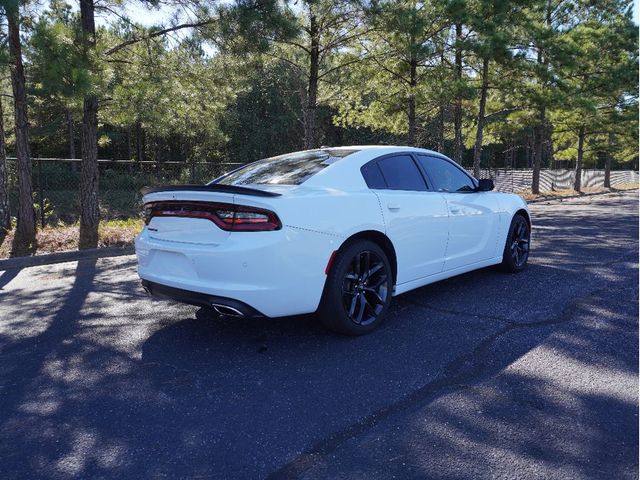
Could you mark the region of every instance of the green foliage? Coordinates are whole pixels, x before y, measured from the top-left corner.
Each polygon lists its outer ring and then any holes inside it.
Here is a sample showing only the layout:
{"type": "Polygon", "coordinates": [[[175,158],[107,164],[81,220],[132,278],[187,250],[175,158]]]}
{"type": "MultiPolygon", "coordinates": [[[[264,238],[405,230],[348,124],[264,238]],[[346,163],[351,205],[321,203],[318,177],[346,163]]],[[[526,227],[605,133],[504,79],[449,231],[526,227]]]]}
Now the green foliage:
{"type": "MultiPolygon", "coordinates": [[[[409,131],[409,101],[415,102],[416,144],[452,153],[454,137],[454,106],[461,102],[465,158],[470,159],[476,127],[482,59],[490,58],[482,165],[529,166],[542,111],[545,119],[545,166],[557,161],[575,162],[578,128],[586,127],[585,165],[601,167],[608,154],[616,165],[638,165],[638,30],[631,20],[629,2],[622,0],[447,0],[304,1],[292,4],[273,1],[183,2],[204,26],[158,36],[160,29],[180,23],[178,4],[174,4],[176,16],[172,24],[142,27],[126,17],[122,1],[110,2],[98,29],[96,50],[89,57],[77,49],[80,19],[76,8],[63,0],[51,0],[36,11],[24,9],[23,30],[33,156],[67,157],[72,143],[80,156],[82,97],[90,91],[99,98],[98,158],[147,160],[157,164],[140,166],[136,179],[121,169],[105,167],[100,179],[102,208],[117,217],[136,197],[122,193],[139,189],[146,181],[205,181],[226,169],[225,162],[243,162],[302,148],[305,132],[303,111],[313,91],[311,51],[317,45],[317,122],[321,144],[374,143],[405,143],[409,131]],[[462,73],[456,72],[455,52],[462,56],[462,73]],[[110,49],[128,41],[128,45],[110,54],[110,49]],[[456,37],[456,24],[463,35],[456,37]],[[181,162],[178,168],[168,163],[181,162]]],[[[44,164],[48,188],[57,193],[46,196],[58,218],[77,206],[78,169],[44,164]]],[[[10,95],[6,47],[0,42],[0,93],[10,95]]],[[[10,100],[4,103],[9,156],[15,152],[10,100]]],[[[3,3],[5,9],[15,8],[19,2],[3,3]]]]}
{"type": "Polygon", "coordinates": [[[300,149],[303,132],[300,117],[301,108],[297,80],[289,65],[281,61],[274,61],[264,64],[256,64],[247,81],[246,86],[229,106],[222,119],[221,127],[227,139],[225,156],[231,160],[242,163],[300,149]],[[277,142],[272,141],[277,138],[277,142]]]}
{"type": "Polygon", "coordinates": [[[39,196],[35,191],[33,194],[33,207],[37,214],[38,219],[42,219],[44,217],[45,222],[49,222],[54,214],[54,207],[49,198],[45,197],[42,198],[42,201],[40,201],[39,196]]]}
{"type": "Polygon", "coordinates": [[[74,43],[74,38],[77,34],[79,18],[77,13],[72,12],[71,6],[59,0],[53,0],[50,6],[50,10],[41,17],[34,26],[29,43],[29,55],[31,74],[35,80],[32,84],[33,93],[38,98],[48,102],[79,105],[83,93],[89,90],[91,82],[90,75],[87,69],[83,67],[80,56],[74,43]]]}
{"type": "Polygon", "coordinates": [[[366,12],[367,22],[363,28],[365,32],[351,53],[351,57],[363,58],[363,61],[351,65],[337,94],[332,101],[332,106],[337,109],[336,123],[343,127],[353,126],[369,128],[377,132],[386,133],[398,137],[405,137],[409,130],[409,101],[415,102],[416,126],[420,145],[435,146],[433,122],[439,114],[438,109],[455,92],[464,89],[464,85],[448,81],[448,68],[441,60],[448,41],[449,25],[441,4],[410,1],[374,2],[366,12]]]}
{"type": "Polygon", "coordinates": [[[121,128],[132,127],[141,128],[147,136],[176,137],[181,139],[181,158],[203,160],[219,157],[221,148],[225,141],[219,127],[220,118],[226,106],[235,94],[228,82],[227,73],[232,72],[238,63],[237,59],[220,56],[208,58],[201,51],[191,48],[190,42],[184,42],[174,48],[169,48],[160,42],[148,46],[141,44],[133,46],[127,52],[127,58],[133,56],[139,61],[131,62],[122,58],[113,59],[111,66],[112,76],[109,87],[110,99],[101,112],[102,121],[121,128]]]}
{"type": "Polygon", "coordinates": [[[585,163],[595,167],[608,152],[621,161],[637,158],[638,150],[637,136],[638,126],[638,51],[637,28],[622,8],[625,4],[615,0],[600,0],[599,9],[586,8],[581,17],[581,22],[576,24],[566,35],[580,61],[579,67],[566,71],[562,87],[565,98],[563,103],[558,105],[552,113],[555,127],[554,139],[558,146],[556,158],[570,160],[576,156],[578,130],[582,128],[586,134],[585,163]]]}

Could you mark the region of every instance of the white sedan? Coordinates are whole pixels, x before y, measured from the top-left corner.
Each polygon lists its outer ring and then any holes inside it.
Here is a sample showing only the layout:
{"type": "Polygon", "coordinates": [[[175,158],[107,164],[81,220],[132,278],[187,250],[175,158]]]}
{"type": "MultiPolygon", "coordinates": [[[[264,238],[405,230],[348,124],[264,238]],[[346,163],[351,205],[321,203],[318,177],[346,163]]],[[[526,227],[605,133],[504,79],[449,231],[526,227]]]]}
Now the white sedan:
{"type": "Polygon", "coordinates": [[[370,332],[381,323],[393,296],[440,280],[498,263],[510,273],[523,270],[528,260],[531,223],[526,202],[518,195],[493,192],[492,180],[476,180],[452,160],[436,152],[411,147],[355,146],[303,151],[260,160],[226,174],[205,185],[183,185],[147,189],[144,196],[146,226],[136,240],[136,250],[143,287],[153,295],[212,308],[222,315],[278,317],[316,312],[324,325],[336,331],[355,335],[370,332]]]}

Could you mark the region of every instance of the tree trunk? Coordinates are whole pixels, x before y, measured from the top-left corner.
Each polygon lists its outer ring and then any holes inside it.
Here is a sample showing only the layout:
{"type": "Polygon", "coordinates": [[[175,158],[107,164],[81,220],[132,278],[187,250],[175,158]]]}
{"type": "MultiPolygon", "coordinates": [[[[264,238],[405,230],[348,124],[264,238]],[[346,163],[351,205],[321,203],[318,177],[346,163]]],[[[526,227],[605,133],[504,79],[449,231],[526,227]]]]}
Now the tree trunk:
{"type": "Polygon", "coordinates": [[[488,89],[489,58],[483,59],[482,74],[482,79],[479,110],[477,124],[476,138],[474,148],[474,156],[473,163],[474,175],[476,178],[480,178],[480,171],[483,136],[483,132],[485,117],[486,102],[488,89]]]}
{"type": "Polygon", "coordinates": [[[6,235],[11,226],[10,208],[9,201],[9,196],[7,182],[6,157],[6,147],[4,129],[4,121],[1,97],[0,98],[0,245],[2,245],[6,235]]]}
{"type": "Polygon", "coordinates": [[[17,214],[18,212],[16,231],[12,248],[12,255],[22,255],[36,252],[36,235],[35,212],[33,206],[32,168],[29,147],[28,128],[29,130],[24,70],[22,60],[21,45],[19,27],[19,14],[17,10],[13,13],[7,12],[9,39],[9,45],[11,60],[11,75],[14,103],[15,133],[16,137],[15,144],[17,163],[18,187],[19,193],[17,214]]]}
{"type": "Polygon", "coordinates": [[[581,181],[583,165],[584,146],[585,134],[585,126],[580,126],[578,134],[578,148],[576,164],[574,186],[574,190],[581,193],[581,181]]]}
{"type": "MultiPolygon", "coordinates": [[[[97,123],[98,101],[97,97],[91,93],[84,97],[83,108],[82,145],[82,163],[80,189],[80,203],[81,207],[79,249],[96,248],[98,244],[99,211],[98,192],[97,132],[97,123]]],[[[80,0],[83,50],[85,60],[88,68],[92,68],[90,59],[92,51],[95,47],[95,25],[93,0],[80,0]]]]}
{"type": "Polygon", "coordinates": [[[129,124],[127,127],[127,160],[133,160],[132,146],[131,131],[131,127],[129,124]]]}
{"type": "Polygon", "coordinates": [[[410,146],[416,146],[416,112],[415,89],[417,85],[417,60],[412,56],[410,63],[410,89],[408,99],[408,129],[407,144],[410,146]]]}
{"type": "MultiPolygon", "coordinates": [[[[462,101],[461,94],[458,92],[454,110],[454,133],[455,137],[454,142],[454,159],[458,164],[462,165],[463,144],[462,133],[462,101]]],[[[462,81],[462,48],[461,44],[462,40],[462,24],[460,23],[455,24],[456,34],[455,63],[456,78],[459,83],[458,87],[459,89],[462,81]]]]}
{"type": "Polygon", "coordinates": [[[317,147],[317,102],[320,49],[320,35],[316,15],[311,4],[310,6],[309,29],[311,46],[309,59],[310,63],[309,76],[307,88],[306,103],[303,111],[304,133],[304,143],[305,149],[312,149],[317,147]]]}
{"type": "Polygon", "coordinates": [[[72,113],[70,109],[66,109],[65,114],[67,122],[68,135],[69,153],[69,159],[76,159],[75,138],[75,134],[74,123],[72,113]]]}
{"type": "Polygon", "coordinates": [[[545,134],[545,143],[544,154],[543,159],[547,160],[544,163],[549,165],[549,168],[552,168],[555,163],[554,153],[553,136],[553,126],[550,122],[546,121],[544,130],[545,134]]]}
{"type": "MultiPolygon", "coordinates": [[[[542,165],[543,153],[544,146],[547,134],[546,127],[546,108],[543,102],[539,107],[539,112],[537,125],[534,131],[534,154],[531,190],[533,194],[539,194],[540,173],[542,165]]],[[[545,73],[548,69],[548,63],[546,58],[540,45],[538,45],[537,58],[538,65],[544,66],[545,73]]],[[[552,8],[550,0],[547,0],[545,10],[545,23],[548,28],[551,27],[551,20],[552,8]]],[[[546,83],[542,83],[542,90],[545,91],[546,87],[546,83]]]]}
{"type": "Polygon", "coordinates": [[[157,133],[154,133],[153,140],[153,147],[154,157],[153,159],[157,164],[160,160],[159,156],[160,150],[160,146],[159,137],[157,133]]]}
{"type": "Polygon", "coordinates": [[[534,133],[534,157],[533,161],[532,184],[531,189],[533,194],[539,194],[540,192],[539,188],[540,174],[542,163],[545,133],[546,114],[546,110],[544,106],[542,106],[539,111],[538,123],[535,128],[534,133]]]}
{"type": "Polygon", "coordinates": [[[140,162],[144,160],[144,142],[143,137],[144,133],[139,119],[136,123],[136,160],[140,162]]]}
{"type": "Polygon", "coordinates": [[[612,151],[614,144],[614,136],[613,132],[609,132],[608,137],[608,147],[605,160],[604,186],[604,188],[611,188],[611,184],[610,177],[612,161],[612,151]]]}
{"type": "Polygon", "coordinates": [[[96,248],[98,244],[98,228],[99,224],[98,179],[99,174],[97,160],[97,120],[98,102],[96,96],[90,95],[84,98],[83,113],[82,146],[82,161],[80,195],[81,210],[80,223],[80,235],[79,248],[96,248]]]}
{"type": "Polygon", "coordinates": [[[145,129],[143,127],[141,134],[142,145],[141,148],[142,154],[142,158],[145,162],[146,161],[148,160],[147,153],[147,134],[145,129]]]}
{"type": "Polygon", "coordinates": [[[444,118],[445,114],[443,104],[439,108],[438,118],[437,133],[437,143],[436,150],[441,153],[444,151],[444,118]]]}

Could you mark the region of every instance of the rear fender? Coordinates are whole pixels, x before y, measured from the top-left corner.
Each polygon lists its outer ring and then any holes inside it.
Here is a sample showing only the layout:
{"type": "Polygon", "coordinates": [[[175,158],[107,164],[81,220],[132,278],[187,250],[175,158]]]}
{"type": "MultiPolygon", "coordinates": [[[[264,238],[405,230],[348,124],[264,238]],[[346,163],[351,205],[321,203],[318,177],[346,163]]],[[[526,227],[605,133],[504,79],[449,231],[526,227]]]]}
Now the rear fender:
{"type": "Polygon", "coordinates": [[[239,204],[269,209],[276,213],[284,225],[291,227],[308,230],[338,237],[343,239],[364,230],[375,230],[384,233],[384,224],[377,196],[372,191],[346,192],[329,189],[306,189],[300,188],[290,194],[270,198],[244,197],[236,196],[235,200],[239,204]]]}

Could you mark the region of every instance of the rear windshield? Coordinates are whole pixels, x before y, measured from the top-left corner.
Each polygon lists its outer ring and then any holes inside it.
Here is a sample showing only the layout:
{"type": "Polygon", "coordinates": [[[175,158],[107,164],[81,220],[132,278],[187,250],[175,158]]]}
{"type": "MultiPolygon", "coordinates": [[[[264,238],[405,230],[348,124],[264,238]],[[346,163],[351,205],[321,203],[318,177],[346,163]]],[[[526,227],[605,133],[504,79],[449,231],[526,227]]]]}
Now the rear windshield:
{"type": "Polygon", "coordinates": [[[357,151],[356,149],[348,149],[330,148],[292,153],[260,160],[241,167],[214,180],[210,183],[228,185],[269,184],[292,185],[300,185],[312,176],[333,163],[357,151]]]}

